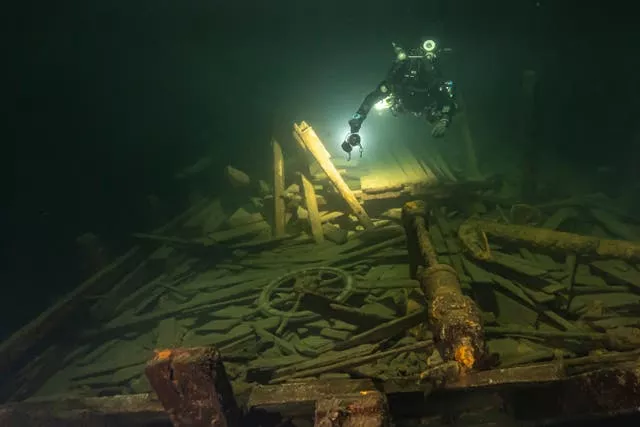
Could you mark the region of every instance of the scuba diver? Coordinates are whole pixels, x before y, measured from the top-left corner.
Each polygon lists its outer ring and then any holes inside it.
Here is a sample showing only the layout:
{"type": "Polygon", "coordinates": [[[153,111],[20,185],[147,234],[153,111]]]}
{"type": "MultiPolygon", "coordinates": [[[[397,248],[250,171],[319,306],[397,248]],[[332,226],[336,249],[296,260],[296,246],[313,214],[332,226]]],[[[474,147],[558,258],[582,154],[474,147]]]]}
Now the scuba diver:
{"type": "Polygon", "coordinates": [[[385,79],[379,84],[375,90],[368,94],[356,112],[349,121],[350,131],[342,143],[342,149],[347,153],[349,160],[354,147],[359,147],[361,157],[363,149],[359,132],[364,121],[372,108],[381,109],[389,109],[395,116],[400,113],[409,112],[417,116],[424,116],[432,125],[432,137],[443,137],[457,108],[453,87],[453,82],[442,77],[439,66],[439,54],[450,49],[441,49],[433,39],[427,39],[416,49],[407,51],[395,43],[392,43],[396,58],[385,79]]]}

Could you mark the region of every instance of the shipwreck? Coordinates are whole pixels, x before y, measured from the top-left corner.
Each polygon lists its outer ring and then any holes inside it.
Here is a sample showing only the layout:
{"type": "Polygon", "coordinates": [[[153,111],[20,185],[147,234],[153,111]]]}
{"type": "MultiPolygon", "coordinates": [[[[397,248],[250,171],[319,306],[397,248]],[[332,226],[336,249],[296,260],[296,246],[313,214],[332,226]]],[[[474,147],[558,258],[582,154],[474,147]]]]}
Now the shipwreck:
{"type": "Polygon", "coordinates": [[[304,122],[295,124],[286,159],[280,142],[272,140],[273,175],[259,180],[231,166],[226,172],[232,185],[248,189],[247,204],[227,213],[218,199],[204,197],[160,229],[134,235],[139,243],[0,345],[0,425],[16,427],[41,425],[90,426],[371,426],[425,426],[556,425],[632,415],[640,405],[640,222],[599,194],[529,205],[500,194],[500,179],[479,174],[471,142],[467,141],[468,178],[462,179],[438,153],[406,153],[398,148],[385,167],[373,171],[331,156],[312,127],[304,122]]]}

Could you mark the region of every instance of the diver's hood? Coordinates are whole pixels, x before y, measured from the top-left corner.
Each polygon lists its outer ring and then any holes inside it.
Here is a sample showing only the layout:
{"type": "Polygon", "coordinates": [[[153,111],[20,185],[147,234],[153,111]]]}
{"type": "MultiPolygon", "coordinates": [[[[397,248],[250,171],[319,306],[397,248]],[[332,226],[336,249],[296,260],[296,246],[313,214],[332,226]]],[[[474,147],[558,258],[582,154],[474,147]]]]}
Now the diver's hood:
{"type": "Polygon", "coordinates": [[[439,49],[438,43],[434,39],[428,38],[430,39],[424,39],[421,44],[417,47],[409,50],[408,51],[403,48],[395,43],[392,43],[393,48],[395,53],[398,60],[404,60],[408,58],[417,58],[434,59],[436,56],[439,49]]]}

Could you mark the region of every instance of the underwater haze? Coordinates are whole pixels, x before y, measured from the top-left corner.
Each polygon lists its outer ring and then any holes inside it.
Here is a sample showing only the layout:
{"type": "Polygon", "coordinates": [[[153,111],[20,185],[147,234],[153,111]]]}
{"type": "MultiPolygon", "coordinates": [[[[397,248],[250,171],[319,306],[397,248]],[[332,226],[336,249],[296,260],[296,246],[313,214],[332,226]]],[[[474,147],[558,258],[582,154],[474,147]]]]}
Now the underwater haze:
{"type": "MultiPolygon", "coordinates": [[[[29,0],[15,3],[3,11],[4,41],[2,92],[4,131],[1,160],[8,177],[2,212],[1,304],[0,338],[7,337],[95,271],[79,248],[80,236],[99,239],[100,249],[94,260],[99,267],[134,244],[130,233],[150,230],[186,208],[194,193],[221,194],[230,191],[225,184],[224,167],[232,163],[252,176],[270,176],[270,137],[290,138],[292,123],[304,120],[312,124],[334,156],[342,156],[340,146],[351,117],[365,97],[383,79],[393,59],[392,41],[414,46],[424,37],[434,37],[453,50],[442,63],[465,97],[468,119],[473,129],[482,168],[495,174],[521,171],[523,146],[518,141],[518,119],[513,107],[520,95],[522,70],[535,69],[540,85],[535,110],[537,125],[534,172],[548,189],[563,180],[625,197],[637,214],[640,179],[639,78],[638,31],[623,2],[410,0],[354,2],[280,1],[74,1],[50,2],[29,0]],[[175,176],[204,157],[212,174],[194,189],[175,176]]],[[[379,146],[404,135],[421,132],[422,123],[406,118],[379,118],[372,114],[363,126],[364,156],[385,156],[379,146]]],[[[563,197],[573,190],[555,188],[563,197]]]]}

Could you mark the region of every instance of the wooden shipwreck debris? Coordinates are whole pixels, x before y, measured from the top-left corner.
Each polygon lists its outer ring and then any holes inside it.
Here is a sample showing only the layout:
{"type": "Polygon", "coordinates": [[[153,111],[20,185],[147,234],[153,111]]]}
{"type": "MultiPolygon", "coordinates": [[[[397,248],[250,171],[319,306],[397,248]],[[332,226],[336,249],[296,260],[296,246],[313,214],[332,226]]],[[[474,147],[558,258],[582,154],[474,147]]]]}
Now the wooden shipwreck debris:
{"type": "Polygon", "coordinates": [[[294,134],[297,135],[297,139],[303,143],[305,148],[310,152],[331,181],[339,193],[365,228],[373,228],[373,223],[364,209],[360,204],[333,164],[323,144],[311,127],[305,122],[294,125],[294,134]]]}
{"type": "Polygon", "coordinates": [[[322,243],[324,240],[324,235],[323,228],[318,208],[318,205],[314,188],[312,183],[307,179],[305,175],[301,173],[300,176],[306,207],[308,214],[308,219],[311,231],[312,234],[316,243],[322,243]]]}
{"type": "Polygon", "coordinates": [[[426,206],[424,202],[407,202],[403,208],[403,221],[405,225],[410,256],[410,261],[419,265],[418,276],[421,284],[421,288],[428,302],[428,313],[429,325],[434,335],[434,340],[441,346],[444,359],[455,360],[464,369],[471,369],[483,359],[485,350],[484,335],[479,311],[475,304],[470,298],[463,295],[458,277],[455,270],[448,265],[439,263],[435,250],[430,242],[426,225],[426,206]]]}
{"type": "Polygon", "coordinates": [[[354,396],[331,397],[318,400],[316,404],[315,415],[315,427],[327,427],[331,426],[352,427],[385,427],[391,424],[388,418],[388,408],[386,396],[378,391],[362,391],[354,396]]]}
{"type": "Polygon", "coordinates": [[[314,414],[317,400],[339,396],[356,396],[366,392],[376,392],[376,385],[369,379],[352,380],[338,379],[334,380],[312,381],[301,381],[291,382],[275,386],[265,385],[258,385],[252,390],[247,403],[248,412],[257,412],[280,413],[287,416],[306,414],[314,414]]]}
{"type": "Polygon", "coordinates": [[[204,208],[190,217],[184,224],[182,228],[190,235],[197,237],[201,236],[205,234],[217,231],[224,223],[227,219],[227,215],[220,199],[216,198],[207,202],[204,208]]]}
{"type": "Polygon", "coordinates": [[[306,308],[309,312],[314,312],[323,317],[337,319],[353,324],[360,325],[364,327],[373,327],[379,325],[380,323],[392,320],[392,317],[383,313],[367,312],[361,309],[345,304],[339,303],[326,296],[310,291],[302,291],[302,296],[300,302],[301,307],[306,308]]]}
{"type": "Polygon", "coordinates": [[[402,159],[413,177],[428,167],[433,181],[388,180],[361,162],[332,159],[311,128],[303,122],[294,135],[308,156],[328,160],[356,201],[365,204],[371,227],[366,227],[316,161],[310,168],[291,163],[291,178],[304,169],[299,182],[284,184],[285,159],[277,142],[273,139],[274,173],[264,181],[251,177],[254,183],[229,200],[204,199],[174,224],[136,237],[142,242],[129,258],[106,269],[93,285],[84,285],[71,296],[78,299],[49,313],[0,346],[2,379],[0,394],[13,403],[28,398],[28,402],[0,406],[0,424],[15,426],[45,424],[47,414],[60,425],[104,425],[102,417],[129,425],[167,424],[170,412],[175,423],[230,425],[238,421],[237,406],[230,401],[232,387],[238,402],[251,395],[241,425],[286,425],[289,415],[305,425],[416,425],[439,426],[444,415],[455,424],[486,426],[520,422],[531,402],[545,401],[538,413],[524,416],[524,424],[538,425],[554,417],[582,415],[590,410],[619,412],[637,407],[637,349],[640,342],[640,281],[634,243],[606,240],[615,237],[632,238],[640,229],[639,222],[606,206],[574,200],[530,207],[499,195],[498,180],[466,181],[453,173],[440,156],[422,162],[409,152],[402,159]],[[61,320],[73,318],[89,313],[91,322],[76,334],[62,334],[61,320]],[[557,235],[577,237],[584,245],[558,245],[557,235]],[[610,256],[623,253],[622,259],[602,259],[602,241],[610,256]],[[479,407],[510,408],[509,414],[496,412],[484,412],[479,407]],[[429,202],[402,204],[418,193],[429,202]],[[568,413],[557,404],[557,396],[570,400],[568,413]],[[35,400],[65,392],[56,403],[35,400]],[[143,394],[155,389],[165,406],[143,394]],[[389,186],[366,187],[377,177],[389,186]],[[592,238],[555,230],[579,230],[592,238]],[[467,401],[482,401],[469,412],[467,401]],[[548,240],[535,240],[541,229],[548,240]],[[547,254],[550,241],[557,254],[547,254]],[[118,395],[110,399],[86,396],[118,395]],[[128,401],[122,393],[134,393],[128,401]],[[613,241],[620,252],[611,251],[613,241]]]}
{"type": "Polygon", "coordinates": [[[37,401],[23,402],[0,406],[0,425],[16,427],[51,426],[70,426],[97,427],[105,425],[105,420],[109,419],[109,425],[118,426],[135,426],[150,425],[156,423],[160,424],[168,422],[168,417],[162,406],[155,396],[148,394],[134,394],[103,397],[71,397],[37,401]]]}
{"type": "Polygon", "coordinates": [[[244,172],[231,166],[227,166],[225,170],[227,179],[231,183],[233,187],[237,188],[242,187],[246,187],[250,185],[251,181],[250,177],[244,172]]]}
{"type": "Polygon", "coordinates": [[[301,370],[297,370],[289,375],[277,377],[270,381],[271,384],[279,384],[297,378],[313,377],[325,373],[345,370],[367,364],[382,359],[404,353],[416,351],[426,351],[433,348],[434,344],[433,341],[427,340],[384,351],[376,352],[363,356],[346,359],[330,364],[323,364],[323,366],[301,370]]]}
{"type": "Polygon", "coordinates": [[[285,203],[284,194],[285,188],[284,165],[284,160],[282,150],[280,144],[274,139],[272,140],[273,156],[273,192],[274,214],[274,236],[279,237],[285,235],[286,218],[285,213],[285,203]]]}
{"type": "Polygon", "coordinates": [[[381,342],[387,339],[392,338],[407,330],[419,325],[425,321],[426,313],[422,310],[418,310],[405,316],[380,324],[334,346],[334,350],[342,350],[366,344],[372,344],[377,342],[381,342]]]}
{"type": "Polygon", "coordinates": [[[175,427],[189,426],[198,427],[212,426],[227,427],[233,427],[239,425],[241,415],[223,365],[220,354],[215,348],[192,348],[190,349],[176,349],[158,350],[155,357],[151,360],[146,368],[146,376],[168,414],[175,427]]]}
{"type": "Polygon", "coordinates": [[[354,358],[358,358],[369,355],[379,350],[380,344],[365,344],[347,350],[339,351],[329,351],[313,358],[294,363],[288,366],[276,367],[272,374],[266,382],[272,379],[276,379],[286,377],[299,371],[315,369],[340,363],[354,358]]]}
{"type": "Polygon", "coordinates": [[[470,254],[476,258],[487,260],[492,257],[487,242],[487,236],[513,244],[522,244],[533,248],[556,252],[567,253],[602,258],[617,258],[640,263],[640,245],[633,242],[618,240],[607,239],[527,226],[507,225],[484,220],[470,219],[460,226],[458,234],[460,239],[470,254]]]}
{"type": "Polygon", "coordinates": [[[61,324],[70,318],[75,310],[85,303],[85,297],[102,293],[134,266],[141,261],[142,249],[135,247],[117,259],[104,269],[97,273],[79,286],[23,328],[18,331],[8,339],[0,343],[0,377],[8,378],[11,366],[15,363],[30,349],[38,343],[44,341],[47,335],[54,332],[61,324]]]}
{"type": "Polygon", "coordinates": [[[328,223],[324,223],[322,226],[322,231],[325,239],[339,245],[346,243],[348,240],[348,231],[341,228],[333,224],[328,223]]]}

